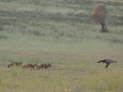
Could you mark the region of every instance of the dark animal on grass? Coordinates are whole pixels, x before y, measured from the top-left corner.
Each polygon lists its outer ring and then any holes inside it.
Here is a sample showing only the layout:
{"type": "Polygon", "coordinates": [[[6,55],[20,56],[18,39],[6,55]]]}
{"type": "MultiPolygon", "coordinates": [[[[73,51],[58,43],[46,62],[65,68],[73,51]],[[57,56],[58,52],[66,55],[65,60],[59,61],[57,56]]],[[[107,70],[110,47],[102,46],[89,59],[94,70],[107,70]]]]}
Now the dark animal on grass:
{"type": "Polygon", "coordinates": [[[25,68],[33,70],[35,69],[36,64],[26,64],[22,66],[24,67],[22,68],[25,68]]]}
{"type": "Polygon", "coordinates": [[[39,64],[41,65],[36,65],[36,69],[38,70],[42,69],[46,69],[52,66],[50,65],[52,64],[39,64]]]}
{"type": "Polygon", "coordinates": [[[106,64],[105,67],[106,68],[108,68],[110,64],[114,63],[118,62],[117,61],[110,59],[104,59],[97,62],[98,63],[102,63],[106,64]]]}
{"type": "Polygon", "coordinates": [[[51,64],[42,64],[42,67],[45,69],[49,68],[50,66],[51,68],[51,64]]]}
{"type": "Polygon", "coordinates": [[[8,64],[8,68],[15,66],[21,66],[22,64],[22,62],[10,62],[12,63],[8,64]]]}

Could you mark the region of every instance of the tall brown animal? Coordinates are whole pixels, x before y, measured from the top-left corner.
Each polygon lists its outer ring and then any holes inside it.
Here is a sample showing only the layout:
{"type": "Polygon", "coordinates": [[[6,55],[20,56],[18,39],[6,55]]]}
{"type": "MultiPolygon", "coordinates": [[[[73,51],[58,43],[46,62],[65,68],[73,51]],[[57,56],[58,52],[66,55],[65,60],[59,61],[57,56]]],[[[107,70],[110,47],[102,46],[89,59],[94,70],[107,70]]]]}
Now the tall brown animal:
{"type": "Polygon", "coordinates": [[[95,8],[92,13],[92,16],[96,23],[99,23],[101,26],[101,32],[108,32],[108,30],[106,24],[106,18],[107,10],[105,5],[103,4],[98,4],[95,8]]]}

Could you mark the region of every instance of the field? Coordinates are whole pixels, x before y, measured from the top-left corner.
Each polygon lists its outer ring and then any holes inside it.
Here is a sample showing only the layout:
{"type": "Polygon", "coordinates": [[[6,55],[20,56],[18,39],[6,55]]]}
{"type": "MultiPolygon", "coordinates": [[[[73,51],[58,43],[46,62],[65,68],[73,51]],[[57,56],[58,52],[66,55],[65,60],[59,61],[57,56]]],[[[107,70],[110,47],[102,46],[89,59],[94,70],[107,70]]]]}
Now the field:
{"type": "Polygon", "coordinates": [[[123,90],[123,61],[123,11],[123,0],[61,0],[0,0],[0,92],[122,92],[123,90]],[[107,22],[110,33],[99,33],[100,26],[94,23],[90,16],[91,12],[97,3],[106,3],[108,11],[107,22]],[[36,70],[22,69],[21,67],[17,67],[7,68],[8,63],[12,60],[18,62],[38,64],[43,63],[51,63],[52,67],[48,69],[44,70],[36,70]],[[111,65],[107,71],[104,67],[104,64],[100,64],[96,63],[99,59],[110,58],[118,61],[118,63],[111,65]]]}

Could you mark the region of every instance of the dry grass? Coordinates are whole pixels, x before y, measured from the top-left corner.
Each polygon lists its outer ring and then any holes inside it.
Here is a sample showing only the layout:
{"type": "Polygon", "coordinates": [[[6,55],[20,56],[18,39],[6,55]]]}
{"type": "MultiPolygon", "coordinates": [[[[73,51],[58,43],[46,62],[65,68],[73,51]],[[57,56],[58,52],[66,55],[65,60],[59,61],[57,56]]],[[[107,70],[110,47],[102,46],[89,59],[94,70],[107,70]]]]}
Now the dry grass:
{"type": "Polygon", "coordinates": [[[109,23],[114,23],[109,25],[110,32],[107,34],[98,32],[99,27],[95,24],[93,24],[89,16],[89,13],[92,9],[98,2],[97,0],[92,1],[88,0],[66,0],[36,0],[42,3],[36,3],[35,0],[31,0],[34,2],[30,2],[30,0],[0,0],[0,53],[0,92],[122,92],[123,88],[123,77],[122,79],[123,73],[123,61],[123,35],[122,26],[123,22],[121,21],[122,17],[122,7],[117,3],[113,3],[102,1],[101,2],[106,2],[110,11],[109,16],[109,23]],[[37,64],[46,63],[51,63],[52,67],[46,70],[36,70],[32,71],[28,69],[24,69],[20,67],[16,67],[6,68],[10,60],[18,62],[37,64]],[[103,64],[96,64],[97,61],[105,58],[110,58],[115,59],[119,62],[116,64],[112,64],[109,69],[110,70],[105,70],[103,64]],[[76,14],[81,13],[82,10],[85,15],[82,16],[76,14]]]}

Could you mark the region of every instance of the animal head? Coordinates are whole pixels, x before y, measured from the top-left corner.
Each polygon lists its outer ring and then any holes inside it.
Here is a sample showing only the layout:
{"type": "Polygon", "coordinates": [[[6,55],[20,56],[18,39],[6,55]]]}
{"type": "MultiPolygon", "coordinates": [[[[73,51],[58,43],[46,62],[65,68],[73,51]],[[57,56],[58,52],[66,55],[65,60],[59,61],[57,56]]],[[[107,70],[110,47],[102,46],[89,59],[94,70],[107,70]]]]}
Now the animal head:
{"type": "Polygon", "coordinates": [[[96,63],[104,63],[106,61],[102,60],[100,60],[96,63]]]}

